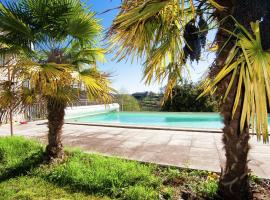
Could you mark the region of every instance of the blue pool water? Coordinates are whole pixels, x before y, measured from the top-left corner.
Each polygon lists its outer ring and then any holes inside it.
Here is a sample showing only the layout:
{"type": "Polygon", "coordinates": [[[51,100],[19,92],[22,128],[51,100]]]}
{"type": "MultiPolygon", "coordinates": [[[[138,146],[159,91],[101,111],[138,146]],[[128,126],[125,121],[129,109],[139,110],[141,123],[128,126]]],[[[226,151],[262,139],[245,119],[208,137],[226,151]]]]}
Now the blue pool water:
{"type": "Polygon", "coordinates": [[[201,128],[218,129],[223,127],[222,119],[218,113],[173,113],[153,112],[147,113],[149,112],[111,112],[103,114],[92,115],[71,119],[71,121],[87,123],[108,123],[112,124],[135,125],[158,126],[174,127],[181,128],[201,128]]]}

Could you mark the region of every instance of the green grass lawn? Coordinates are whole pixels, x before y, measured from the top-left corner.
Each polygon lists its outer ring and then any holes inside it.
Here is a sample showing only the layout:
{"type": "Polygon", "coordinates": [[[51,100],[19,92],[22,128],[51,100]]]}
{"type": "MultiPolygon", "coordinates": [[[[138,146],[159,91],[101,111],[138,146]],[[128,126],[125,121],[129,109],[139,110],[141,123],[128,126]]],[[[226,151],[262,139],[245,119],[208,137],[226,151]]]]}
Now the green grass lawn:
{"type": "Polygon", "coordinates": [[[69,187],[60,187],[43,179],[39,177],[29,176],[18,176],[20,177],[12,178],[0,183],[0,200],[14,199],[23,200],[38,199],[42,200],[53,199],[60,199],[65,200],[69,199],[86,200],[105,200],[109,198],[96,197],[82,192],[76,192],[72,191],[69,187]]]}
{"type": "Polygon", "coordinates": [[[155,200],[161,197],[164,199],[179,199],[181,191],[188,191],[188,194],[194,194],[195,196],[211,198],[215,196],[217,188],[217,178],[215,174],[202,171],[190,170],[181,170],[174,168],[164,168],[153,165],[142,164],[138,162],[92,154],[87,154],[77,150],[68,150],[66,158],[63,163],[56,165],[48,165],[43,162],[44,147],[37,142],[19,137],[2,137],[0,140],[0,199],[91,199],[95,200],[106,199],[146,200],[155,200]]]}

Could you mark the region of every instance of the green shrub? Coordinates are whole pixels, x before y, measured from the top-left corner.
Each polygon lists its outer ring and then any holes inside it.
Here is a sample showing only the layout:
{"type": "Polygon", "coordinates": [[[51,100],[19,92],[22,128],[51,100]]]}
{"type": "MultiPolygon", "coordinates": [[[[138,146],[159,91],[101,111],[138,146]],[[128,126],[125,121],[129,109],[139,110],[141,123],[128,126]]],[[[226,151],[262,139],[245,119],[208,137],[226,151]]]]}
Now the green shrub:
{"type": "Polygon", "coordinates": [[[254,174],[252,173],[249,174],[249,179],[252,185],[253,184],[258,184],[260,182],[260,178],[254,174]]]}
{"type": "Polygon", "coordinates": [[[213,180],[207,180],[205,181],[200,183],[197,188],[197,194],[198,192],[201,196],[206,197],[209,199],[214,199],[217,195],[218,186],[217,181],[213,180]]]}
{"type": "Polygon", "coordinates": [[[122,199],[129,200],[152,200],[159,199],[158,197],[158,193],[152,188],[148,188],[141,185],[135,185],[135,186],[127,188],[127,190],[125,190],[124,194],[122,199]]]}
{"type": "Polygon", "coordinates": [[[130,95],[126,94],[122,94],[118,96],[117,100],[120,105],[121,112],[122,111],[140,111],[141,109],[138,101],[137,100],[137,99],[130,95]]]}
{"type": "Polygon", "coordinates": [[[199,84],[190,83],[186,81],[181,84],[176,86],[173,88],[172,97],[165,101],[165,102],[162,108],[162,111],[183,112],[216,112],[219,110],[219,106],[218,100],[216,97],[209,95],[204,96],[198,99],[198,97],[202,92],[203,90],[201,89],[199,84]]]}

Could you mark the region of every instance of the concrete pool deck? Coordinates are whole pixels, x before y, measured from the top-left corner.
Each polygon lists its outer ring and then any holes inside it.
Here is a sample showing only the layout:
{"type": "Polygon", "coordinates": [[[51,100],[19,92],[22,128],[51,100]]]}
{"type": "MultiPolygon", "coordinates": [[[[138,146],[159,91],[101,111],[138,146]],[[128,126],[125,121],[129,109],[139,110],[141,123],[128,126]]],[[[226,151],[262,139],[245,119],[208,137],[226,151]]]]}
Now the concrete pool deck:
{"type": "MultiPolygon", "coordinates": [[[[106,155],[123,157],[128,159],[180,167],[188,167],[194,169],[198,169],[219,172],[224,163],[225,158],[221,140],[222,133],[188,131],[188,130],[177,131],[171,130],[158,130],[108,127],[65,124],[63,131],[63,142],[66,146],[77,147],[87,152],[94,152],[106,155]]],[[[270,178],[270,145],[257,142],[256,136],[252,136],[250,141],[251,147],[249,158],[250,160],[249,165],[250,169],[258,176],[262,178],[270,178]]],[[[46,142],[47,129],[47,125],[40,122],[36,122],[23,125],[15,125],[14,129],[15,135],[30,137],[36,138],[42,142],[46,142]]],[[[9,126],[0,126],[0,136],[9,135],[9,126]]]]}

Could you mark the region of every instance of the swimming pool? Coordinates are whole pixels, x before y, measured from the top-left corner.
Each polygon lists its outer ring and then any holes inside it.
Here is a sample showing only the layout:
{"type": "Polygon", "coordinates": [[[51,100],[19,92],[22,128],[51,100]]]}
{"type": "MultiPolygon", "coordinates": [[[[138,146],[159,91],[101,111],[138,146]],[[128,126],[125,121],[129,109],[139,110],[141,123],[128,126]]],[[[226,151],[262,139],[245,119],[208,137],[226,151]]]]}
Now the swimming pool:
{"type": "Polygon", "coordinates": [[[110,112],[108,113],[100,114],[84,116],[71,119],[67,120],[70,122],[89,123],[96,123],[100,124],[101,123],[123,125],[129,125],[150,126],[160,126],[182,128],[202,128],[215,129],[219,129],[223,127],[222,119],[218,113],[178,113],[156,112],[110,112]]]}

